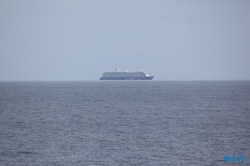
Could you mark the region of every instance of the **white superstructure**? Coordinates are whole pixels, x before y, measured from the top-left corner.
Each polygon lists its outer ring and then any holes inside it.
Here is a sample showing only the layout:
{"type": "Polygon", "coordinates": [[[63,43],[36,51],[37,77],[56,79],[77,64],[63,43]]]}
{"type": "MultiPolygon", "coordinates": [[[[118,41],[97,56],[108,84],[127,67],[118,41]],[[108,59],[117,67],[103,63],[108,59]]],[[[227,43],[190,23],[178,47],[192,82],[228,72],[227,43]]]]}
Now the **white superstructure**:
{"type": "Polygon", "coordinates": [[[104,80],[145,80],[143,79],[147,80],[151,80],[153,77],[154,76],[149,76],[149,74],[148,74],[144,71],[142,71],[130,72],[126,70],[124,71],[120,71],[120,70],[116,68],[116,70],[114,71],[109,70],[108,72],[104,72],[101,78],[99,79],[104,80]]]}

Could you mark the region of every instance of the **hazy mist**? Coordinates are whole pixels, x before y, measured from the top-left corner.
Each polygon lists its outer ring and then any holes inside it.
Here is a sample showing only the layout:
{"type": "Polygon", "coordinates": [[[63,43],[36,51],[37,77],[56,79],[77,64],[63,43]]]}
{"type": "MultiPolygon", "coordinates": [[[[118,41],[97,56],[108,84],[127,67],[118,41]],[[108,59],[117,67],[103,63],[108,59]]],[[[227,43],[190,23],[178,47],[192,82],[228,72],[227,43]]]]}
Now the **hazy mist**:
{"type": "Polygon", "coordinates": [[[106,1],[88,0],[84,1],[80,0],[66,1],[60,0],[46,1],[22,0],[0,0],[0,81],[51,80],[98,80],[104,71],[117,69],[135,71],[141,69],[155,76],[154,80],[250,80],[250,0],[220,0],[216,1],[202,0],[179,1],[175,0],[124,0],[106,1]]]}

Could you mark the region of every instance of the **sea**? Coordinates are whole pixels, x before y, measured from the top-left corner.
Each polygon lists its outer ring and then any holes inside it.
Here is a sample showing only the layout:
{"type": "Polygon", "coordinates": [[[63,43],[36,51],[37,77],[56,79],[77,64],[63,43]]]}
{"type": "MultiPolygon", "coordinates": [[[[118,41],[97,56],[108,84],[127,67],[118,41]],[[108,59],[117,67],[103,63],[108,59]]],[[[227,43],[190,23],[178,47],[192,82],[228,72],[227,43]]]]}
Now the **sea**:
{"type": "Polygon", "coordinates": [[[0,82],[0,166],[140,166],[172,165],[177,166],[203,166],[250,165],[250,81],[92,81],[64,82],[0,82]],[[226,161],[224,156],[230,156],[230,160],[226,161]]]}

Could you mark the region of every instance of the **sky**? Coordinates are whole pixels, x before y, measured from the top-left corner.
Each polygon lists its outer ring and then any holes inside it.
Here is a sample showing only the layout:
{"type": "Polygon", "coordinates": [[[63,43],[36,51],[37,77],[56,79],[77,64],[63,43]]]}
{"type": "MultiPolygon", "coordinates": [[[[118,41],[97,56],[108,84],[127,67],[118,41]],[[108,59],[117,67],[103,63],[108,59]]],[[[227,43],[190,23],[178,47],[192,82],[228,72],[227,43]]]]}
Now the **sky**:
{"type": "Polygon", "coordinates": [[[99,80],[103,72],[116,69],[133,71],[142,70],[154,76],[154,80],[250,80],[250,0],[244,0],[135,0],[48,0],[0,0],[0,81],[74,81],[99,80]]]}

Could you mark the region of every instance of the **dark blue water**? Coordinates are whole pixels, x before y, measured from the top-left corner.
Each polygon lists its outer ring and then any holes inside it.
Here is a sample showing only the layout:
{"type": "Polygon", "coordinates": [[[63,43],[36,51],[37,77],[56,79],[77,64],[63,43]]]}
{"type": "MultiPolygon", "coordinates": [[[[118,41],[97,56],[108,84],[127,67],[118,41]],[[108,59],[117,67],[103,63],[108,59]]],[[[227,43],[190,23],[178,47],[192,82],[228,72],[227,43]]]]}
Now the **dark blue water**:
{"type": "Polygon", "coordinates": [[[151,81],[94,81],[92,82],[0,82],[0,165],[36,166],[53,165],[67,166],[98,165],[104,166],[131,165],[174,165],[178,166],[189,165],[250,165],[250,81],[234,82],[227,81],[221,82],[185,82],[151,81]],[[224,155],[244,155],[247,159],[242,163],[228,163],[224,161],[224,155]]]}

